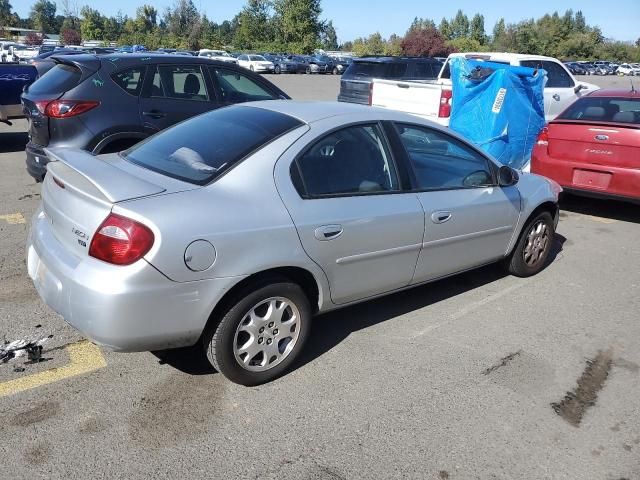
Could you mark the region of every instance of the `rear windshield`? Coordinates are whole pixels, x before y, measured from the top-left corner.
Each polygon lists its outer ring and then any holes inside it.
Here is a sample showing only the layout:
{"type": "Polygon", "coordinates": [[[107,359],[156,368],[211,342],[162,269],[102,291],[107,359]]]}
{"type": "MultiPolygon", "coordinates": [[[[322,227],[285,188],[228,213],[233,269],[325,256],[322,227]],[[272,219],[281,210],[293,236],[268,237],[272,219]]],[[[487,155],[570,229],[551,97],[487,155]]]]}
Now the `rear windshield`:
{"type": "Polygon", "coordinates": [[[247,156],[288,131],[302,125],[300,121],[292,117],[265,109],[250,107],[233,106],[212,111],[186,121],[168,129],[135,146],[123,153],[124,157],[133,163],[168,176],[199,185],[207,184],[247,156]]]}
{"type": "Polygon", "coordinates": [[[29,87],[29,93],[37,94],[56,93],[63,93],[75,87],[79,83],[81,76],[81,70],[74,66],[63,64],[57,64],[44,75],[29,87]]]}
{"type": "Polygon", "coordinates": [[[556,118],[567,120],[600,121],[607,122],[624,123],[640,125],[640,98],[629,98],[585,97],[578,100],[556,118]]]}
{"type": "Polygon", "coordinates": [[[407,63],[390,63],[376,62],[354,61],[349,67],[345,73],[347,76],[367,78],[387,78],[385,79],[399,78],[403,77],[407,69],[407,63]]]}

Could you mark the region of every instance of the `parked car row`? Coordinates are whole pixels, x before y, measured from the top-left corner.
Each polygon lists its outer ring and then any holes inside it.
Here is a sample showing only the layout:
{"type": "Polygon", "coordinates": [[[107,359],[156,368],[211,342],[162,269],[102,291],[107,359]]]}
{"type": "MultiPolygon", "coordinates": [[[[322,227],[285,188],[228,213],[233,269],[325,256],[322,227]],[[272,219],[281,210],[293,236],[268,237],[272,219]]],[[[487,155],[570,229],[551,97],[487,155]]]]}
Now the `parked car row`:
{"type": "Polygon", "coordinates": [[[0,41],[0,63],[25,63],[30,59],[38,55],[38,49],[36,48],[10,41],[0,41]]]}

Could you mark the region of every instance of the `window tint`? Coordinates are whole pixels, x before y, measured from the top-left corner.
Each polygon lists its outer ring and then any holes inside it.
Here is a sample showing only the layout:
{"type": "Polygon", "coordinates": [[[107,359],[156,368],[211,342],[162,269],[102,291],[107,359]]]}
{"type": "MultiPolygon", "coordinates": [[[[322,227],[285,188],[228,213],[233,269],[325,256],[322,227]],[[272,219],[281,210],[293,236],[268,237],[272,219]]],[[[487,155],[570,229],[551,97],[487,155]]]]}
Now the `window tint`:
{"type": "Polygon", "coordinates": [[[29,87],[29,92],[34,94],[49,93],[63,93],[77,86],[81,77],[81,73],[80,69],[74,66],[63,64],[57,64],[38,80],[29,87]]]}
{"type": "Polygon", "coordinates": [[[414,72],[413,76],[417,78],[431,79],[436,77],[440,69],[435,67],[441,65],[437,64],[419,62],[414,65],[414,72]]]}
{"type": "Polygon", "coordinates": [[[219,90],[220,96],[223,103],[239,103],[251,101],[270,100],[277,98],[277,96],[271,93],[255,81],[247,76],[237,71],[212,66],[210,69],[211,74],[219,90]]]}
{"type": "Polygon", "coordinates": [[[113,74],[112,77],[113,81],[121,88],[130,94],[135,96],[139,95],[143,83],[145,67],[135,67],[113,74]]]}
{"type": "Polygon", "coordinates": [[[133,163],[168,176],[199,185],[207,184],[251,153],[289,130],[302,125],[300,121],[286,115],[259,108],[245,107],[230,107],[212,111],[178,124],[156,135],[124,152],[124,157],[133,163]]]}
{"type": "Polygon", "coordinates": [[[438,131],[414,125],[400,124],[396,127],[411,162],[417,181],[419,190],[431,190],[465,188],[484,186],[493,184],[493,179],[489,165],[488,160],[478,152],[456,139],[438,131]]]}
{"type": "Polygon", "coordinates": [[[314,144],[298,161],[299,170],[308,195],[313,196],[368,193],[398,190],[398,179],[382,136],[375,125],[349,127],[332,133],[314,144]]]}
{"type": "Polygon", "coordinates": [[[184,100],[207,101],[209,98],[203,73],[200,66],[178,65],[170,65],[165,66],[159,66],[154,75],[151,94],[152,97],[164,97],[184,100]]]}
{"type": "Polygon", "coordinates": [[[533,68],[543,68],[547,73],[547,81],[546,88],[568,88],[574,86],[574,82],[564,68],[557,63],[549,61],[529,60],[519,62],[523,66],[533,68]]]}
{"type": "Polygon", "coordinates": [[[564,112],[558,116],[559,119],[612,122],[619,123],[640,124],[640,99],[611,98],[599,97],[583,97],[575,102],[564,112]]]}

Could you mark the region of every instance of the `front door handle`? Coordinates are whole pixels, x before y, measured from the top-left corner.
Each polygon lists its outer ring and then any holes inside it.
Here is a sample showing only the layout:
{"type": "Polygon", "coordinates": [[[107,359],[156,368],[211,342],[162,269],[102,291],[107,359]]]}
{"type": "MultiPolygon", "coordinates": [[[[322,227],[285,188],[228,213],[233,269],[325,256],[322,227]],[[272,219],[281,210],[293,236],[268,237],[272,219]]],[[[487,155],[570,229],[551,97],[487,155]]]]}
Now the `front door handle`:
{"type": "Polygon", "coordinates": [[[332,240],[339,237],[343,233],[343,229],[341,225],[326,225],[315,229],[314,235],[317,240],[324,241],[332,240]]]}
{"type": "Polygon", "coordinates": [[[433,222],[434,223],[439,224],[444,223],[451,219],[453,214],[449,211],[438,211],[433,213],[432,212],[431,218],[433,222]]]}
{"type": "Polygon", "coordinates": [[[555,93],[557,94],[554,94],[552,98],[557,101],[560,101],[561,98],[559,94],[555,93]]]}
{"type": "Polygon", "coordinates": [[[156,110],[152,110],[152,111],[143,112],[142,114],[145,116],[152,117],[150,118],[158,119],[166,117],[166,114],[156,110]]]}

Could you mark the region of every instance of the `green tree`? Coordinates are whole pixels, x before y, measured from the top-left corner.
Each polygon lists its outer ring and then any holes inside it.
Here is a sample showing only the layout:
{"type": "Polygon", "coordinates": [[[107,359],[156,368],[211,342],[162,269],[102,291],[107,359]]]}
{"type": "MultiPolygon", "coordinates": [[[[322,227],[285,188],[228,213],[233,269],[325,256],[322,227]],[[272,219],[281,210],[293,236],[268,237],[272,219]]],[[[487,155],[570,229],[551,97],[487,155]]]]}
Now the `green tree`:
{"type": "Polygon", "coordinates": [[[586,31],[586,20],[582,12],[583,11],[578,10],[575,14],[575,30],[580,33],[585,33],[586,31]]]}
{"type": "Polygon", "coordinates": [[[461,52],[475,52],[482,51],[484,47],[480,43],[479,41],[473,38],[469,37],[459,37],[452,40],[446,42],[446,44],[452,51],[461,52]]]}
{"type": "Polygon", "coordinates": [[[469,37],[474,40],[480,45],[484,45],[487,39],[486,36],[484,22],[484,16],[480,14],[475,14],[471,21],[470,26],[470,30],[469,37]]]}
{"type": "Polygon", "coordinates": [[[274,0],[273,5],[279,40],[286,44],[297,44],[298,48],[306,52],[311,52],[319,42],[320,34],[322,30],[322,23],[319,18],[322,11],[320,3],[320,0],[274,0]]]}
{"type": "Polygon", "coordinates": [[[151,5],[145,4],[137,8],[136,13],[136,17],[135,21],[137,30],[145,33],[149,33],[155,29],[157,25],[157,21],[158,13],[157,9],[151,5]]]}
{"type": "Polygon", "coordinates": [[[30,14],[30,18],[35,29],[43,33],[53,33],[55,24],[56,5],[54,2],[47,0],[37,0],[31,8],[30,14]]]}
{"type": "Polygon", "coordinates": [[[452,37],[451,25],[447,19],[443,17],[438,27],[438,29],[440,33],[445,40],[450,40],[452,37]]]}
{"type": "Polygon", "coordinates": [[[403,38],[393,33],[386,42],[384,49],[384,55],[397,56],[402,55],[402,42],[403,38]]]}
{"type": "Polygon", "coordinates": [[[469,36],[469,29],[470,27],[468,17],[464,14],[462,10],[458,10],[454,19],[450,22],[451,30],[451,38],[455,39],[456,38],[465,37],[469,36]]]}
{"type": "Polygon", "coordinates": [[[80,30],[82,38],[86,40],[102,40],[104,37],[104,19],[100,12],[85,5],[80,11],[81,19],[81,23],[80,30]]]}
{"type": "Polygon", "coordinates": [[[241,48],[251,49],[262,43],[272,41],[274,38],[273,31],[270,27],[270,16],[271,4],[269,0],[249,0],[239,15],[238,21],[239,25],[235,35],[235,43],[241,48]]]}
{"type": "Polygon", "coordinates": [[[506,40],[506,34],[507,32],[504,18],[500,18],[496,23],[493,30],[492,36],[492,40],[493,48],[497,50],[502,50],[505,48],[506,40]]]}
{"type": "Polygon", "coordinates": [[[200,19],[200,15],[192,0],[177,0],[173,8],[168,8],[165,13],[163,20],[166,26],[168,33],[176,37],[188,37],[190,32],[195,25],[199,23],[200,19]]]}
{"type": "Polygon", "coordinates": [[[12,26],[14,23],[14,18],[12,14],[12,6],[9,2],[9,0],[0,0],[0,27],[12,26]]]}
{"type": "Polygon", "coordinates": [[[338,47],[338,43],[337,34],[335,29],[331,20],[324,25],[322,36],[322,45],[325,50],[336,50],[338,47]]]}

